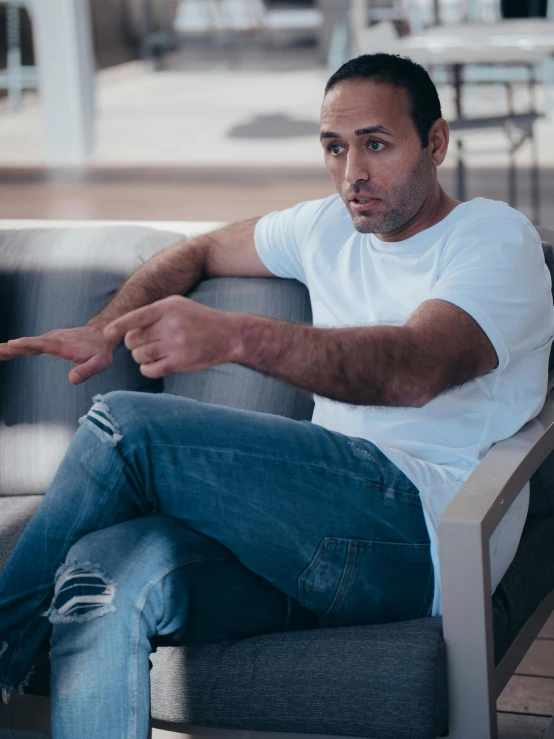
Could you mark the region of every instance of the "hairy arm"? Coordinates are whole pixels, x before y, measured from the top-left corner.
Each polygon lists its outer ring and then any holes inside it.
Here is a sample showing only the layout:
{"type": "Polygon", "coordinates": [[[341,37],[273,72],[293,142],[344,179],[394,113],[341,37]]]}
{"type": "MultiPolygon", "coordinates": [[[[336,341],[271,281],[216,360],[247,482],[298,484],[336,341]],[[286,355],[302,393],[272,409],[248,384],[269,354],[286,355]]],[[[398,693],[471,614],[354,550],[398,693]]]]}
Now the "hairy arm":
{"type": "Polygon", "coordinates": [[[206,277],[242,274],[246,276],[271,276],[257,255],[254,240],[254,232],[258,217],[231,225],[208,234],[180,242],[155,256],[129,278],[119,289],[108,305],[81,327],[54,330],[40,336],[19,338],[0,345],[0,360],[9,360],[23,355],[30,356],[45,353],[72,361],[76,366],[69,373],[70,383],[77,384],[106,369],[111,364],[118,341],[107,339],[103,332],[106,325],[122,316],[155,302],[188,292],[197,282],[206,277]]]}
{"type": "Polygon", "coordinates": [[[245,276],[271,276],[257,256],[254,244],[254,228],[259,218],[255,218],[235,223],[213,232],[180,242],[154,256],[122,284],[108,305],[92,318],[87,325],[104,326],[116,318],[140,307],[172,295],[182,295],[188,292],[200,281],[208,277],[240,275],[245,276]]]}
{"type": "Polygon", "coordinates": [[[107,338],[117,341],[123,338],[145,376],[155,378],[178,372],[192,372],[228,362],[240,364],[285,381],[311,393],[353,405],[409,406],[420,407],[440,393],[464,383],[493,369],[497,363],[496,353],[489,340],[476,322],[464,311],[443,300],[427,300],[412,315],[404,326],[380,326],[328,329],[286,322],[254,315],[216,310],[179,296],[173,296],[131,312],[113,322],[103,330],[107,338]]]}
{"type": "Polygon", "coordinates": [[[335,329],[317,328],[241,314],[234,314],[236,341],[233,361],[286,381],[300,388],[337,401],[358,405],[403,406],[421,407],[438,395],[492,370],[497,364],[496,352],[485,333],[469,315],[454,305],[441,300],[429,300],[419,307],[404,326],[379,326],[335,329]]]}

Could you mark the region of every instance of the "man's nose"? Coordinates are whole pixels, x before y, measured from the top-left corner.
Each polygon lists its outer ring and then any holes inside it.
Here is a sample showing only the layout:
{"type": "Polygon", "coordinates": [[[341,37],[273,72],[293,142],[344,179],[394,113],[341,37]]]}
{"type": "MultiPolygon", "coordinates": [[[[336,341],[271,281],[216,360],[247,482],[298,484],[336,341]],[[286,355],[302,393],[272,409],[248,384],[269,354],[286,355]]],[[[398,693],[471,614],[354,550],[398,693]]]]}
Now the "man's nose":
{"type": "Polygon", "coordinates": [[[345,180],[351,185],[352,185],[361,180],[369,180],[370,178],[369,168],[367,158],[360,153],[351,150],[348,152],[345,173],[345,180]]]}

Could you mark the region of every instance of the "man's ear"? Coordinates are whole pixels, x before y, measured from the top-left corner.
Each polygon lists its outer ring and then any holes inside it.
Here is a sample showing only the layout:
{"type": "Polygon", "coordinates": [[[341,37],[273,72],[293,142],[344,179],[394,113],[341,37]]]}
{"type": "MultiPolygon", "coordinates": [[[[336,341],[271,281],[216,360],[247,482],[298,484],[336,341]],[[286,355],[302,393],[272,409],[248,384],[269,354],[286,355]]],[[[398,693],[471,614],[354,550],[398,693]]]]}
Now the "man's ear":
{"type": "Polygon", "coordinates": [[[438,118],[433,124],[429,132],[429,149],[433,163],[437,167],[441,165],[445,158],[447,152],[449,141],[449,127],[447,121],[443,118],[438,118]]]}

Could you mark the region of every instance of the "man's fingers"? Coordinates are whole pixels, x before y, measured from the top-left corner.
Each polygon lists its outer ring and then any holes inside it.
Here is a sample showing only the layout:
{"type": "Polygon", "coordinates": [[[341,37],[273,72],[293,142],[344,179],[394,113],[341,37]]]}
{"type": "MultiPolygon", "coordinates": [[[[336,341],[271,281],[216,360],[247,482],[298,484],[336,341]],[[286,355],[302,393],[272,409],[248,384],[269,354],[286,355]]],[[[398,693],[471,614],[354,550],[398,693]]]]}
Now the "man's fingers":
{"type": "Polygon", "coordinates": [[[75,385],[80,384],[106,369],[110,365],[112,360],[111,356],[105,353],[100,353],[93,356],[88,360],[78,365],[69,372],[68,377],[69,381],[75,385]]]}
{"type": "Polygon", "coordinates": [[[128,331],[149,326],[156,322],[161,316],[163,312],[163,308],[159,302],[157,302],[132,311],[116,319],[106,326],[104,330],[104,336],[109,340],[122,339],[128,331]]]}
{"type": "Polygon", "coordinates": [[[143,376],[153,379],[161,378],[173,373],[175,371],[170,366],[170,359],[166,357],[156,361],[140,365],[140,371],[143,376]]]}
{"type": "Polygon", "coordinates": [[[34,356],[44,352],[43,346],[42,337],[28,337],[7,341],[7,347],[13,352],[13,356],[34,356]]]}
{"type": "Polygon", "coordinates": [[[161,342],[153,342],[141,345],[132,350],[132,354],[133,358],[138,364],[149,363],[159,360],[168,355],[164,353],[161,342]]]}
{"type": "Polygon", "coordinates": [[[158,340],[157,333],[157,327],[155,323],[144,328],[132,329],[125,334],[124,341],[126,347],[131,351],[140,346],[149,343],[154,342],[158,340]]]}
{"type": "MultiPolygon", "coordinates": [[[[14,347],[7,343],[0,343],[0,361],[9,360],[17,357],[22,356],[22,351],[14,347]]],[[[41,352],[36,351],[37,354],[41,352]]]]}
{"type": "Polygon", "coordinates": [[[39,354],[44,353],[61,358],[68,359],[72,359],[74,354],[74,347],[73,345],[54,338],[50,338],[46,336],[40,336],[36,337],[25,337],[18,339],[8,341],[8,346],[19,353],[17,355],[26,356],[35,356],[39,354]]]}

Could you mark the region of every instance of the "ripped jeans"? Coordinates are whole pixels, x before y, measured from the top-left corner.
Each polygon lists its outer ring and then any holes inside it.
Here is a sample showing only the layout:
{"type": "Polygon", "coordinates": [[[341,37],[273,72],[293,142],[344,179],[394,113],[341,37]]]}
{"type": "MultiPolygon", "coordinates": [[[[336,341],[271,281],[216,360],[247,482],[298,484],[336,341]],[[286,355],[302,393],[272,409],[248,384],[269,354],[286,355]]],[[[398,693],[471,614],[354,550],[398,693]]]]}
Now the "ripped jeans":
{"type": "Polygon", "coordinates": [[[0,577],[0,682],[4,695],[17,691],[25,682],[37,653],[51,635],[51,714],[54,739],[145,739],[148,735],[150,695],[149,654],[156,645],[235,638],[279,631],[406,620],[430,615],[433,593],[433,570],[428,536],[417,489],[371,442],[333,432],[308,422],[202,403],[175,396],[116,391],[98,399],[84,419],[34,517],[30,521],[0,577]]]}

